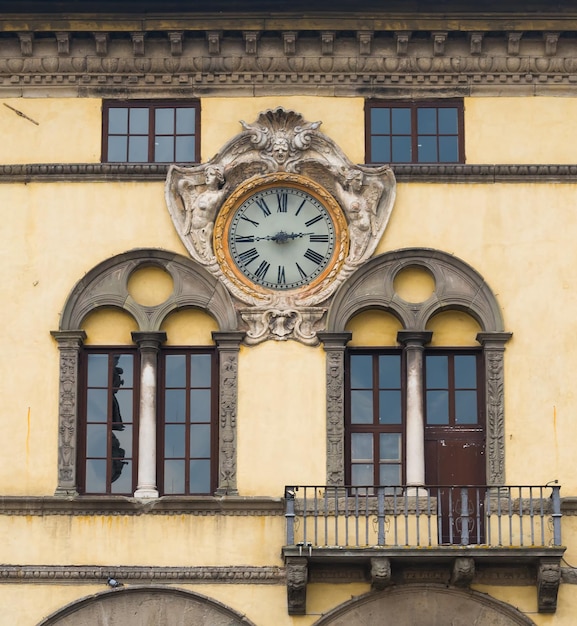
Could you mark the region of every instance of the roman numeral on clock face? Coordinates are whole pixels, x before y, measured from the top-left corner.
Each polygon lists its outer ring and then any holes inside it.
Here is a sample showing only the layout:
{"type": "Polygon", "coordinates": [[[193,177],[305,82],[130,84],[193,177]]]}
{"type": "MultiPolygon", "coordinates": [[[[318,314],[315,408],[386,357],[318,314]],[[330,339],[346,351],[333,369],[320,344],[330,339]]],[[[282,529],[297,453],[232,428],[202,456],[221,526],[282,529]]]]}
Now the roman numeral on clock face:
{"type": "Polygon", "coordinates": [[[286,193],[277,193],[278,208],[278,212],[282,213],[286,213],[287,212],[288,202],[288,194],[286,193]]]}
{"type": "Polygon", "coordinates": [[[257,269],[256,268],[255,275],[256,277],[261,280],[265,277],[267,272],[270,267],[270,263],[269,263],[265,260],[263,260],[257,269]]]}
{"type": "Polygon", "coordinates": [[[322,255],[315,251],[309,248],[304,254],[304,257],[316,264],[319,265],[322,263],[324,257],[322,255]]]}
{"type": "Polygon", "coordinates": [[[258,251],[254,247],[240,253],[239,255],[239,259],[243,264],[247,265],[259,257],[258,251]]]}
{"type": "Polygon", "coordinates": [[[272,214],[266,202],[263,198],[258,198],[257,200],[256,198],[256,203],[258,206],[262,211],[265,217],[267,217],[272,214]]]}

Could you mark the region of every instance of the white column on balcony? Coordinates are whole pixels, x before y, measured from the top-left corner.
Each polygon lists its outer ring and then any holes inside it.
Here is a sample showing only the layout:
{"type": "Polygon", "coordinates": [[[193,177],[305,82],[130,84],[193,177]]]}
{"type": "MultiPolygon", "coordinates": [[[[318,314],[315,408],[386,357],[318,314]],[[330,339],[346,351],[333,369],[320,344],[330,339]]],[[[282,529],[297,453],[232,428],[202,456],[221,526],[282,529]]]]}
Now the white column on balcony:
{"type": "Polygon", "coordinates": [[[407,378],[406,383],[406,482],[408,486],[419,487],[425,485],[425,462],[424,439],[425,429],[423,387],[423,355],[424,347],[431,339],[432,333],[428,331],[398,331],[398,341],[403,344],[406,357],[407,378]]]}
{"type": "Polygon", "coordinates": [[[132,337],[139,349],[140,355],[140,400],[139,423],[138,466],[138,475],[137,486],[134,496],[138,498],[159,498],[156,476],[156,442],[157,438],[156,425],[157,369],[158,353],[161,345],[166,339],[166,332],[133,332],[132,337]]]}

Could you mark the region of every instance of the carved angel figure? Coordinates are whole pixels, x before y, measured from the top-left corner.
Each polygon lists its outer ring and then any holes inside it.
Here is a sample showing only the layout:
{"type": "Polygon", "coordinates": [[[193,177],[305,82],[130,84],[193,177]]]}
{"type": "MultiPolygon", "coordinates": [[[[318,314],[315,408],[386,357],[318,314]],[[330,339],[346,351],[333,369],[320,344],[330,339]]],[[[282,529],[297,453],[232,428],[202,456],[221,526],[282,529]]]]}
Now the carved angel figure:
{"type": "Polygon", "coordinates": [[[367,248],[369,239],[377,236],[376,217],[377,204],[384,188],[378,180],[372,180],[363,193],[364,175],[360,170],[351,168],[344,171],[341,180],[337,179],[337,188],[339,192],[339,198],[348,218],[349,224],[350,243],[349,262],[361,261],[367,248]]]}
{"type": "Polygon", "coordinates": [[[199,186],[190,177],[184,177],[178,182],[177,189],[185,207],[185,215],[183,231],[184,236],[190,236],[197,252],[201,258],[208,262],[212,260],[214,256],[212,248],[212,234],[216,213],[226,193],[224,172],[222,167],[211,165],[204,170],[205,185],[202,191],[198,191],[199,186]]]}

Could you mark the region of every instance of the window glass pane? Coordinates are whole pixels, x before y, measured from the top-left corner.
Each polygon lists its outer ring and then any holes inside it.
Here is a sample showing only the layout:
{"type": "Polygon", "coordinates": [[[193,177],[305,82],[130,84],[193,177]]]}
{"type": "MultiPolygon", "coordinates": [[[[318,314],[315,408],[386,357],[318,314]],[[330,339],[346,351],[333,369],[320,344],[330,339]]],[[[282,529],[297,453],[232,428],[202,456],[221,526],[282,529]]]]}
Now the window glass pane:
{"type": "Polygon", "coordinates": [[[181,458],[185,456],[186,434],[186,428],[184,424],[182,425],[165,425],[165,442],[164,449],[166,458],[174,458],[176,457],[181,458]]]}
{"type": "Polygon", "coordinates": [[[390,134],[391,130],[390,123],[390,108],[386,107],[380,108],[371,108],[371,134],[390,134]]]}
{"type": "Polygon", "coordinates": [[[165,422],[186,422],[186,391],[178,389],[176,390],[166,390],[165,395],[165,422]]]}
{"type": "Polygon", "coordinates": [[[367,391],[353,390],[351,393],[351,423],[356,424],[369,423],[373,423],[373,395],[372,391],[367,391]]]}
{"type": "Polygon", "coordinates": [[[107,387],[108,383],[108,355],[104,354],[88,354],[88,387],[107,387]]]}
{"type": "Polygon", "coordinates": [[[112,460],[111,487],[111,493],[116,494],[132,494],[132,464],[130,461],[118,460],[112,460]]]}
{"type": "Polygon", "coordinates": [[[180,162],[195,162],[195,137],[191,135],[188,136],[176,137],[176,144],[175,161],[180,162]]]}
{"type": "Polygon", "coordinates": [[[401,485],[401,466],[397,464],[381,464],[379,468],[379,473],[380,485],[401,485]]]}
{"type": "Polygon", "coordinates": [[[437,148],[437,136],[418,136],[418,162],[422,163],[427,162],[434,162],[438,161],[437,148]]]}
{"type": "MultiPolygon", "coordinates": [[[[133,421],[133,390],[118,390],[113,395],[112,422],[118,426],[124,425],[133,421]]],[[[116,430],[124,430],[121,427],[116,430]]]]}
{"type": "Polygon", "coordinates": [[[194,355],[191,355],[191,387],[211,387],[212,358],[212,355],[208,354],[198,354],[194,355]]]}
{"type": "Polygon", "coordinates": [[[432,425],[445,425],[449,423],[449,401],[448,391],[428,391],[426,395],[427,409],[427,424],[432,425]]]}
{"type": "Polygon", "coordinates": [[[195,120],[196,110],[192,107],[176,107],[176,134],[194,134],[195,130],[195,120]]]}
{"type": "Polygon", "coordinates": [[[128,160],[127,155],[127,143],[128,141],[126,136],[110,136],[108,139],[108,162],[125,162],[128,160]]]}
{"type": "Polygon", "coordinates": [[[106,493],[106,460],[101,460],[89,459],[86,463],[86,493],[106,493]]]}
{"type": "Polygon", "coordinates": [[[428,389],[435,388],[448,388],[448,356],[430,356],[430,355],[426,357],[426,383],[428,389]]]}
{"type": "Polygon", "coordinates": [[[411,110],[408,108],[392,108],[392,134],[411,134],[411,110]]]}
{"type": "Polygon", "coordinates": [[[441,136],[439,139],[439,162],[458,162],[458,137],[454,136],[449,137],[445,137],[441,136]]]}
{"type": "Polygon", "coordinates": [[[397,136],[392,137],[392,162],[403,163],[411,162],[412,158],[411,141],[411,137],[397,136]]]}
{"type": "Polygon", "coordinates": [[[473,390],[474,391],[455,391],[455,420],[456,424],[476,424],[478,420],[477,409],[477,392],[473,390]]]}
{"type": "Polygon", "coordinates": [[[458,110],[455,108],[438,108],[438,121],[439,127],[438,132],[441,134],[458,134],[458,110]]]}
{"type": "Polygon", "coordinates": [[[351,468],[351,485],[372,485],[374,482],[374,474],[373,476],[374,466],[371,464],[354,464],[351,468]]]}
{"type": "Polygon", "coordinates": [[[144,136],[130,136],[129,141],[128,162],[148,162],[148,137],[144,136]]]}
{"type": "Polygon", "coordinates": [[[87,389],[87,414],[86,418],[88,422],[106,422],[108,413],[108,390],[92,389],[87,389]]]}
{"type": "Polygon", "coordinates": [[[164,462],[164,494],[181,494],[185,492],[185,460],[169,460],[164,462]]]}
{"type": "Polygon", "coordinates": [[[210,461],[206,460],[190,460],[190,493],[194,493],[198,494],[205,493],[210,493],[210,461]]]}
{"type": "Polygon", "coordinates": [[[193,424],[190,429],[190,458],[210,458],[211,443],[210,436],[210,425],[198,424],[193,424]]]}
{"type": "Polygon", "coordinates": [[[154,162],[172,162],[174,159],[174,137],[163,137],[155,136],[155,141],[154,162]]]}
{"type": "Polygon", "coordinates": [[[401,360],[400,355],[379,355],[379,388],[398,389],[401,385],[401,375],[400,368],[401,360]]]}
{"type": "Polygon", "coordinates": [[[95,457],[106,458],[107,454],[107,428],[106,424],[99,425],[89,424],[87,427],[86,457],[95,457]]]}
{"type": "Polygon", "coordinates": [[[148,108],[129,108],[129,130],[130,134],[144,134],[148,135],[149,131],[149,112],[148,108]]]}
{"type": "Polygon", "coordinates": [[[112,455],[117,458],[132,457],[132,446],[133,430],[132,426],[125,426],[125,428],[122,432],[114,431],[112,434],[112,455]]]}
{"type": "Polygon", "coordinates": [[[371,160],[374,162],[383,162],[387,163],[391,161],[391,144],[390,137],[386,136],[371,137],[371,160]]]}
{"type": "Polygon", "coordinates": [[[355,389],[368,389],[373,387],[373,373],[372,369],[373,359],[371,355],[352,355],[350,359],[351,377],[351,388],[355,389]]]}
{"type": "Polygon", "coordinates": [[[190,393],[190,422],[210,422],[211,412],[211,389],[192,389],[190,393]]]}
{"type": "Polygon", "coordinates": [[[454,362],[455,388],[461,388],[476,389],[477,385],[476,359],[475,355],[456,355],[454,358],[454,362]]]}
{"type": "Polygon", "coordinates": [[[417,134],[437,134],[437,122],[436,120],[437,108],[419,108],[417,111],[417,134]]]}
{"type": "Polygon", "coordinates": [[[401,394],[400,390],[381,390],[379,393],[379,423],[384,424],[400,424],[402,420],[401,411],[401,394]]]}
{"type": "Polygon", "coordinates": [[[108,111],[108,130],[109,134],[127,134],[128,130],[128,108],[110,108],[108,111]]]}
{"type": "Polygon", "coordinates": [[[401,433],[380,433],[380,461],[401,461],[401,433]]]}
{"type": "Polygon", "coordinates": [[[118,355],[114,357],[114,361],[116,369],[114,373],[121,377],[121,382],[116,378],[113,377],[113,386],[116,387],[124,386],[129,387],[133,387],[133,379],[134,357],[130,354],[126,354],[122,355],[118,355]]]}
{"type": "Polygon", "coordinates": [[[167,134],[174,135],[174,108],[158,108],[155,112],[155,135],[167,134]]]}
{"type": "Polygon", "coordinates": [[[373,461],[373,435],[369,433],[351,433],[351,458],[353,462],[362,461],[373,461]]]}
{"type": "Polygon", "coordinates": [[[186,355],[167,355],[165,359],[165,381],[166,387],[186,387],[186,355]]]}

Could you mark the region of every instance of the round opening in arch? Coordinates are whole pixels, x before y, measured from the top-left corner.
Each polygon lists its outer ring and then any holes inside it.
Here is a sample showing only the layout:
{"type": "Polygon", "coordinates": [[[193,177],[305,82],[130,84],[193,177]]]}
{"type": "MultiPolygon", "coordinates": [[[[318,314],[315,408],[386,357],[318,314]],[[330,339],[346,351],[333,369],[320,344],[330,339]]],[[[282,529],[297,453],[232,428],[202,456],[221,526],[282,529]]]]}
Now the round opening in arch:
{"type": "Polygon", "coordinates": [[[395,277],[393,285],[397,295],[407,302],[412,303],[420,303],[426,301],[434,293],[436,286],[434,277],[428,270],[423,267],[412,266],[401,270],[395,277]]]}
{"type": "Polygon", "coordinates": [[[140,268],[131,274],[128,283],[128,292],[137,303],[143,306],[156,306],[166,301],[172,295],[174,288],[173,279],[169,273],[159,267],[147,266],[149,267],[140,268]]]}

